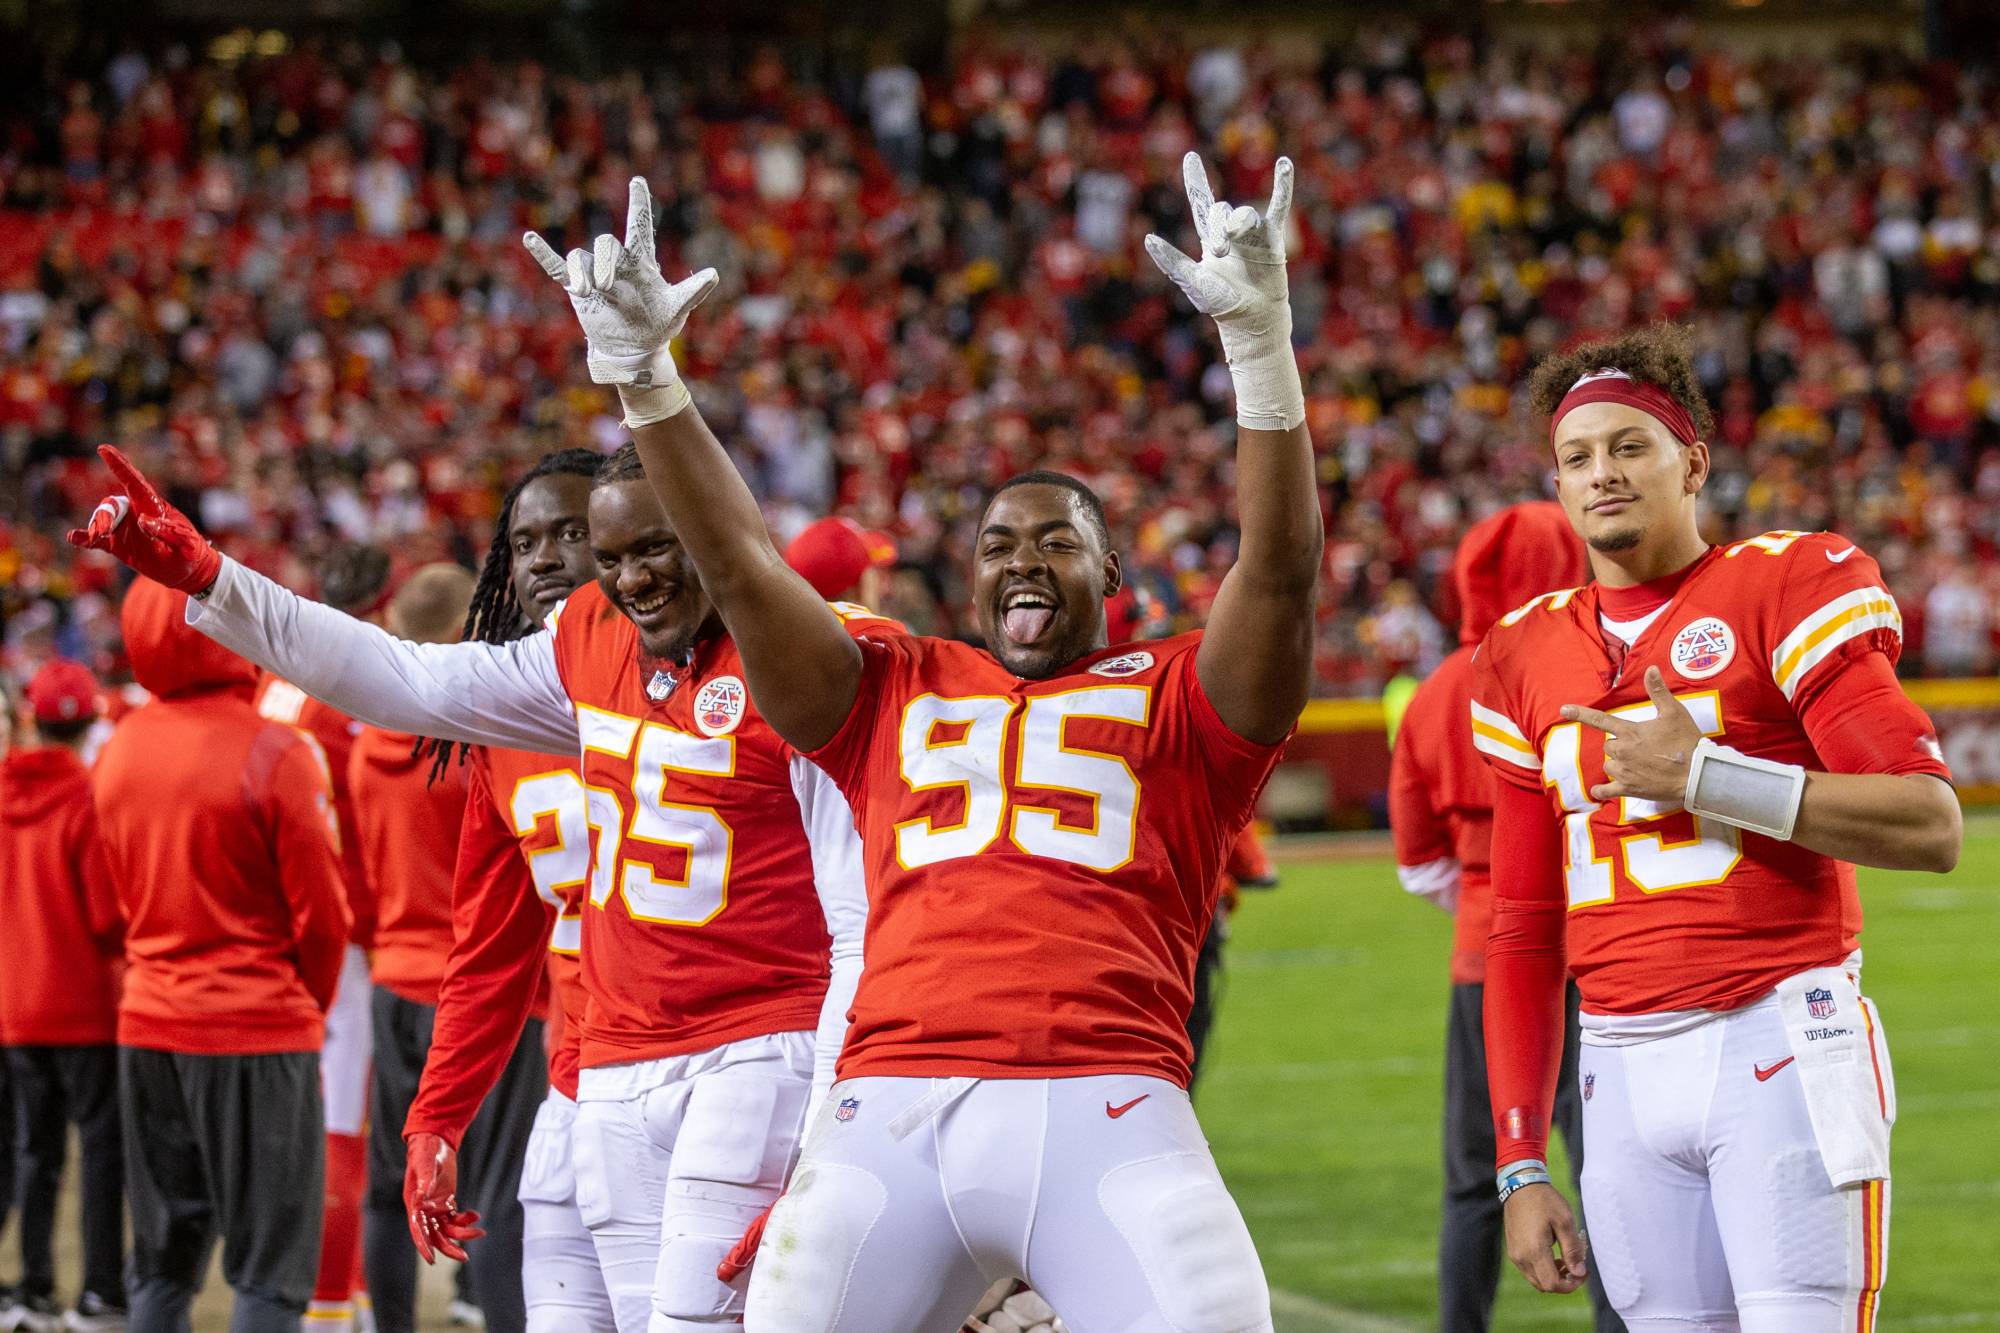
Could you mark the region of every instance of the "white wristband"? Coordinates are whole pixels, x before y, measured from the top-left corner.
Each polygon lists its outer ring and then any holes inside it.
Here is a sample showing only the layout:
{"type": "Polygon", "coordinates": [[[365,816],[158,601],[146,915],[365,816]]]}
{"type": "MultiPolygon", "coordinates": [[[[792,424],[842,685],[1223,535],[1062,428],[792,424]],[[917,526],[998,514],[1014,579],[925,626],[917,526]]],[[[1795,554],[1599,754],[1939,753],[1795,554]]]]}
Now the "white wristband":
{"type": "Polygon", "coordinates": [[[1690,765],[1682,804],[1690,813],[1783,841],[1791,839],[1805,790],[1806,772],[1802,766],[1755,757],[1704,738],[1697,743],[1690,765]]]}
{"type": "Polygon", "coordinates": [[[1238,425],[1251,429],[1282,431],[1296,428],[1305,422],[1305,407],[1302,382],[1291,338],[1291,323],[1288,305],[1279,303],[1278,316],[1267,329],[1254,332],[1218,324],[1236,395],[1238,425]]]}
{"type": "Polygon", "coordinates": [[[665,387],[643,388],[620,387],[618,391],[624,411],[623,425],[630,430],[658,423],[677,415],[691,404],[691,393],[680,379],[676,378],[665,387]]]}

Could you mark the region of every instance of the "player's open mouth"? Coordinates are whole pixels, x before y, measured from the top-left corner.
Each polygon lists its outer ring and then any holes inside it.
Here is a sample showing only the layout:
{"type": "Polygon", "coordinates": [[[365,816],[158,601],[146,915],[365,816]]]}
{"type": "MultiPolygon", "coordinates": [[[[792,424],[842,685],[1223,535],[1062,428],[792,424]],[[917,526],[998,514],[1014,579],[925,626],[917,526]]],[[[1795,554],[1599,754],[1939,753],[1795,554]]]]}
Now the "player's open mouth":
{"type": "Polygon", "coordinates": [[[1003,595],[1000,605],[1002,631],[1011,643],[1025,646],[1039,640],[1052,625],[1057,607],[1056,599],[1047,592],[1031,588],[1016,588],[1003,595]]]}

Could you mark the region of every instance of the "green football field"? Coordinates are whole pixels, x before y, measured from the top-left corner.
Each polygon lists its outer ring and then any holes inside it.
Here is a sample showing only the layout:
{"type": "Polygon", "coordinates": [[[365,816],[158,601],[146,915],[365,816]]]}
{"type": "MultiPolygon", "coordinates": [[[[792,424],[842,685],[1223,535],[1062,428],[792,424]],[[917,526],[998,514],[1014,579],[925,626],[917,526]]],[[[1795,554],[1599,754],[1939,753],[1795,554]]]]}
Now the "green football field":
{"type": "MultiPolygon", "coordinates": [[[[1389,858],[1347,852],[1284,863],[1277,890],[1247,894],[1232,924],[1223,1007],[1196,1104],[1217,1158],[1249,1222],[1273,1287],[1278,1333],[1434,1328],[1434,1250],[1441,1176],[1438,1143],[1449,921],[1441,913],[1399,890],[1389,858]]],[[[1894,1138],[1894,1191],[1889,1270],[1878,1329],[2000,1329],[2000,817],[1971,820],[1961,866],[1949,877],[1863,871],[1865,988],[1879,1003],[1892,1052],[1900,1107],[1894,1138]]],[[[1584,1298],[1539,1296],[1510,1269],[1503,1277],[1499,1328],[1522,1331],[1588,1327],[1584,1298]]]]}

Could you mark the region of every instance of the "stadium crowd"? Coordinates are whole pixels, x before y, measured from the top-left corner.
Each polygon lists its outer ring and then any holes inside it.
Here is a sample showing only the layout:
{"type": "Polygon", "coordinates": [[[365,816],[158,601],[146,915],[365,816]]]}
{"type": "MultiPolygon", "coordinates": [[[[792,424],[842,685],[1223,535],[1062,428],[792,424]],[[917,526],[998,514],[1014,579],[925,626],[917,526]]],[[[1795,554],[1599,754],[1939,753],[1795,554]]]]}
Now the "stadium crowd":
{"type": "Polygon", "coordinates": [[[501,491],[544,451],[620,441],[614,398],[581,378],[568,303],[520,251],[524,227],[569,247],[620,224],[627,175],[643,171],[660,202],[662,254],[670,273],[713,264],[724,284],[691,326],[682,355],[705,414],[754,478],[779,539],[831,508],[894,536],[902,559],[883,609],[925,632],[959,628],[971,525],[988,486],[1026,466],[1060,467],[1099,486],[1128,557],[1141,633],[1197,623],[1232,556],[1230,381],[1209,330],[1140,254],[1145,232],[1184,233],[1179,157],[1199,147],[1228,198],[1263,198],[1280,148],[1299,163],[1291,296],[1328,520],[1319,691],[1370,694],[1400,670],[1426,671],[1454,642],[1450,552],[1465,526],[1510,501],[1546,493],[1546,439],[1512,387],[1539,355],[1576,339],[1663,317],[1693,324],[1719,429],[1707,510],[1714,538],[1834,526],[1879,556],[1907,620],[1906,671],[1955,676],[1993,668],[2000,574],[2000,116],[1990,80],[1876,49],[1753,60],[1668,25],[1560,53],[1377,28],[1300,66],[1257,47],[1191,48],[1169,33],[1097,37],[1061,57],[997,38],[971,40],[930,77],[892,61],[808,80],[770,48],[735,62],[577,78],[526,62],[421,70],[393,51],[311,43],[230,62],[176,48],[124,51],[47,109],[0,125],[0,557],[8,654],[22,667],[54,648],[111,667],[117,567],[59,540],[106,486],[91,449],[116,440],[232,553],[298,587],[334,541],[387,543],[406,564],[481,551],[501,491]]]}

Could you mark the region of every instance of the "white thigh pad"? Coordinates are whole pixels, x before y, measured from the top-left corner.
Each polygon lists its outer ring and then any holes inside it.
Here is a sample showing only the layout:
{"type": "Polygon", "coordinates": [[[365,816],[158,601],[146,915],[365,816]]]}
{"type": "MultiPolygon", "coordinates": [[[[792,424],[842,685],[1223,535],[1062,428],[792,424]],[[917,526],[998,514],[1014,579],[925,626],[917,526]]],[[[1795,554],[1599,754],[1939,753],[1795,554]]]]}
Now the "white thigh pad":
{"type": "Polygon", "coordinates": [[[575,1107],[558,1093],[552,1091],[537,1112],[525,1151],[517,1196],[524,1203],[543,1203],[553,1205],[574,1205],[576,1183],[572,1160],[572,1144],[575,1107]]]}
{"type": "Polygon", "coordinates": [[[794,1159],[809,1084],[803,1079],[739,1070],[726,1070],[699,1076],[694,1081],[671,1160],[654,1297],[654,1333],[678,1328],[676,1321],[710,1319],[742,1310],[742,1293],[716,1279],[716,1267],[759,1213],[776,1198],[794,1159]]]}
{"type": "Polygon", "coordinates": [[[800,1166],[789,1187],[772,1212],[751,1275],[745,1327],[797,1333],[824,1333],[838,1326],[848,1301],[865,1301],[866,1294],[849,1292],[852,1274],[863,1245],[885,1212],[889,1191],[874,1173],[858,1165],[807,1161],[800,1166]]]}
{"type": "Polygon", "coordinates": [[[1210,1160],[1202,1153],[1175,1153],[1123,1164],[1104,1175],[1097,1189],[1099,1203],[1140,1263],[1159,1308],[1184,1333],[1231,1333],[1249,1327],[1267,1326],[1271,1317],[1268,1293],[1254,1245],[1238,1210],[1210,1160]]]}
{"type": "Polygon", "coordinates": [[[718,1195],[734,1201],[744,1189],[766,1191],[766,1201],[782,1186],[796,1152],[809,1085],[805,1080],[730,1069],[696,1077],[673,1145],[669,1181],[687,1184],[696,1194],[713,1193],[706,1186],[735,1187],[718,1195]]]}

